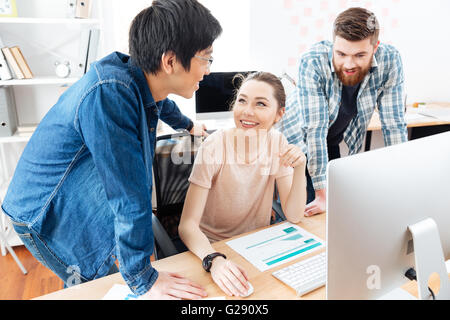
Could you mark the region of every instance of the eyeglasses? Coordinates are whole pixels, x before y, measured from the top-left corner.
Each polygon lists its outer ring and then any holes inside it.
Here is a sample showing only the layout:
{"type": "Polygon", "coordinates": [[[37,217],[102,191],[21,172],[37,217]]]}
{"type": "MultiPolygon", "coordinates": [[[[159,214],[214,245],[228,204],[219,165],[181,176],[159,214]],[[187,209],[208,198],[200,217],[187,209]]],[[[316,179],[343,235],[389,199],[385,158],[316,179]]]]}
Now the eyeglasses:
{"type": "Polygon", "coordinates": [[[208,61],[207,67],[210,68],[214,60],[213,57],[208,58],[199,56],[193,56],[196,58],[206,61],[208,61]]]}

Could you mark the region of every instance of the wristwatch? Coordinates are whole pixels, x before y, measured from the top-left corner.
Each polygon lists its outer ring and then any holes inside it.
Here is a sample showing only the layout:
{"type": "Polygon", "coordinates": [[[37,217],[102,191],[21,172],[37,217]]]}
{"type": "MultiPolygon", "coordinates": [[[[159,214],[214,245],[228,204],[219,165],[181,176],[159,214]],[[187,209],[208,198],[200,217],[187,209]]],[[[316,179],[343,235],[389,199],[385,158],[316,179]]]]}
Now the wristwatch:
{"type": "Polygon", "coordinates": [[[189,132],[190,132],[194,126],[194,124],[192,120],[189,120],[189,124],[187,128],[185,129],[189,132]]]}
{"type": "Polygon", "coordinates": [[[202,265],[205,270],[205,271],[210,272],[211,266],[212,268],[212,263],[213,259],[219,256],[221,256],[226,259],[226,257],[224,254],[217,252],[210,254],[203,258],[202,265]]]}

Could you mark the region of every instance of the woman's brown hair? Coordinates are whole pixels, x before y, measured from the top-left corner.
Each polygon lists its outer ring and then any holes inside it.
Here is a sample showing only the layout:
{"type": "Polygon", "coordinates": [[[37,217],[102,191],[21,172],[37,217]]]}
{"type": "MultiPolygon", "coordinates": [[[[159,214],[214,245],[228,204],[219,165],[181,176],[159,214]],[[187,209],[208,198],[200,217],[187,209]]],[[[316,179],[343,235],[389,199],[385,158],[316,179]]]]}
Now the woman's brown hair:
{"type": "Polygon", "coordinates": [[[237,83],[234,98],[230,106],[230,110],[232,109],[236,101],[237,95],[241,86],[248,81],[253,80],[264,82],[268,84],[272,87],[274,92],[274,96],[278,104],[278,110],[279,110],[285,107],[286,99],[286,95],[283,84],[279,78],[273,74],[268,72],[255,72],[245,75],[241,74],[237,74],[233,79],[233,83],[237,83]]]}

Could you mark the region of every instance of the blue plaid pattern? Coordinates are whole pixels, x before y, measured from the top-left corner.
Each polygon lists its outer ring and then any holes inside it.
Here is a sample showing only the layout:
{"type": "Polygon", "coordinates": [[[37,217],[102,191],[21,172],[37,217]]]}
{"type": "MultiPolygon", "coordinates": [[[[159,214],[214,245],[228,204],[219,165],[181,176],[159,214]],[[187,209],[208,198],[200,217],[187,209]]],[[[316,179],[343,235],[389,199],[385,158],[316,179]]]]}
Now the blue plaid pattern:
{"type": "MultiPolygon", "coordinates": [[[[290,144],[298,145],[308,157],[308,168],[315,190],[326,188],[326,169],[328,161],[327,146],[327,138],[328,130],[337,118],[341,101],[342,85],[335,72],[332,60],[332,50],[333,44],[329,41],[322,41],[313,46],[310,51],[301,57],[297,87],[287,98],[285,114],[279,128],[290,144]]],[[[407,129],[404,114],[404,79],[402,61],[399,53],[392,45],[380,44],[372,63],[372,68],[361,84],[357,99],[358,114],[350,123],[344,134],[344,141],[348,146],[350,155],[358,153],[361,149],[367,128],[375,109],[378,108],[385,145],[389,146],[407,141],[407,129]]]]}

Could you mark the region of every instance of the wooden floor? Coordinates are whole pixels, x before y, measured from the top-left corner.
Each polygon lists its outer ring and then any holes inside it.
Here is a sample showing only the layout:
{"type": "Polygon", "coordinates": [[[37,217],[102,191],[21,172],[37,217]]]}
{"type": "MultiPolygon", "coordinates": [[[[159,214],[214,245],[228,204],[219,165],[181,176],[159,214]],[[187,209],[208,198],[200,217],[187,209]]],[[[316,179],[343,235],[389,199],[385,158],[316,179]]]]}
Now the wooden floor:
{"type": "MultiPolygon", "coordinates": [[[[24,275],[9,252],[5,257],[0,254],[0,300],[27,300],[59,290],[64,288],[64,282],[50,270],[37,261],[24,246],[14,246],[14,251],[27,271],[27,275],[24,275]]],[[[155,261],[153,254],[150,258],[151,261],[155,261]]],[[[119,267],[118,260],[115,264],[119,267]]]]}
{"type": "Polygon", "coordinates": [[[28,273],[24,275],[9,252],[5,257],[0,254],[0,300],[26,300],[59,290],[63,288],[63,282],[51,271],[36,260],[24,246],[17,246],[13,248],[28,273]]]}

